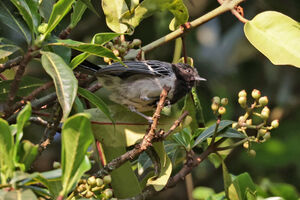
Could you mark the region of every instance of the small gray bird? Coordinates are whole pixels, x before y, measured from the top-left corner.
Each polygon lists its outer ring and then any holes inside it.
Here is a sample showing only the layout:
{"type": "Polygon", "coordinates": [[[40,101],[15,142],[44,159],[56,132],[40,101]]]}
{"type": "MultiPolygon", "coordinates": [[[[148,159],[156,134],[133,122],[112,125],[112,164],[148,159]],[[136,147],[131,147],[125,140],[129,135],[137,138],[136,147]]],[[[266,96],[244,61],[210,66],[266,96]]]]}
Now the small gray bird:
{"type": "Polygon", "coordinates": [[[111,92],[110,99],[117,103],[128,107],[132,111],[146,118],[150,121],[148,117],[141,112],[147,111],[155,109],[156,105],[159,100],[161,91],[165,85],[170,88],[167,99],[170,104],[174,104],[175,103],[189,92],[193,86],[194,86],[200,81],[204,81],[205,79],[200,77],[196,69],[186,64],[181,63],[175,64],[154,60],[146,60],[144,61],[124,61],[125,66],[120,63],[114,63],[110,65],[101,67],[85,61],[81,64],[81,68],[93,71],[97,77],[102,86],[111,92]]]}

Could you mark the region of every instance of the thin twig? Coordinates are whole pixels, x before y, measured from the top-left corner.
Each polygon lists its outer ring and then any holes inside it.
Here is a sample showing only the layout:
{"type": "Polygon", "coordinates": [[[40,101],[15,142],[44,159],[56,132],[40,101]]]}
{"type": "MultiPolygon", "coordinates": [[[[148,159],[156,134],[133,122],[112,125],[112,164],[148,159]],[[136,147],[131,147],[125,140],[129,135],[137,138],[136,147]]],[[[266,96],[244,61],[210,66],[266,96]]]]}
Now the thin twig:
{"type": "MultiPolygon", "coordinates": [[[[250,20],[244,18],[243,13],[242,16],[238,10],[241,10],[242,12],[242,8],[238,6],[236,6],[232,9],[231,10],[232,14],[235,15],[238,20],[244,23],[246,23],[250,20]]],[[[224,2],[224,0],[216,0],[221,4],[225,3],[224,2]]]]}
{"type": "Polygon", "coordinates": [[[188,111],[184,111],[186,112],[183,112],[181,116],[178,118],[167,132],[163,134],[162,139],[164,139],[170,135],[180,124],[187,115],[189,114],[188,111]]]}
{"type": "MultiPolygon", "coordinates": [[[[204,15],[189,23],[190,25],[190,29],[197,27],[202,24],[224,13],[233,9],[238,5],[245,0],[225,0],[220,6],[204,15]]],[[[126,60],[136,58],[140,51],[142,51],[146,53],[164,44],[177,38],[181,36],[185,33],[186,30],[181,29],[183,28],[178,28],[178,29],[172,32],[157,40],[156,40],[140,49],[136,50],[131,50],[125,57],[126,60]]]]}
{"type": "Polygon", "coordinates": [[[0,73],[1,73],[6,70],[9,69],[10,69],[19,65],[23,58],[23,56],[19,56],[17,57],[12,59],[6,62],[7,63],[0,64],[0,73]]]}
{"type": "Polygon", "coordinates": [[[97,174],[98,177],[102,177],[107,174],[116,169],[126,162],[133,159],[147,149],[152,143],[152,141],[156,135],[156,129],[162,108],[163,108],[168,94],[169,88],[164,87],[162,91],[160,96],[160,100],[158,104],[155,112],[152,117],[153,122],[152,123],[150,127],[150,129],[145,135],[142,141],[131,150],[120,156],[116,158],[111,161],[100,170],[97,174]]]}

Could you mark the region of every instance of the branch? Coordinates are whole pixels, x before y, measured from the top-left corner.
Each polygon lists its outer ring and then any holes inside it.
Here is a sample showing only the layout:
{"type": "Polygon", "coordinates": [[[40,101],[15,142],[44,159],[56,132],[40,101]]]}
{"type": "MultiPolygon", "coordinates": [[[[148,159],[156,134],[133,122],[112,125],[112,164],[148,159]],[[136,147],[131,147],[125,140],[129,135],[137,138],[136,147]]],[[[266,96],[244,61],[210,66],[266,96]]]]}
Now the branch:
{"type": "Polygon", "coordinates": [[[15,58],[10,60],[3,64],[0,64],[0,73],[1,73],[6,70],[14,67],[18,66],[23,59],[23,57],[21,56],[19,56],[15,58]]]}
{"type": "Polygon", "coordinates": [[[146,53],[147,52],[177,38],[181,36],[188,30],[197,27],[202,24],[208,21],[225,12],[232,10],[238,5],[245,0],[225,0],[220,6],[206,14],[189,23],[189,29],[185,29],[181,27],[176,30],[157,40],[145,46],[140,49],[135,50],[131,50],[125,57],[126,60],[131,59],[135,59],[138,54],[138,53],[142,51],[146,53]]]}
{"type": "Polygon", "coordinates": [[[168,88],[164,87],[161,93],[159,102],[157,106],[156,110],[152,117],[153,122],[152,123],[150,127],[150,129],[146,134],[141,142],[135,146],[135,148],[116,158],[111,161],[100,170],[97,174],[98,177],[102,177],[116,169],[126,162],[133,159],[144,151],[150,146],[152,145],[152,141],[156,135],[156,131],[155,131],[157,126],[159,117],[160,117],[160,113],[163,108],[170,88],[168,88]]]}

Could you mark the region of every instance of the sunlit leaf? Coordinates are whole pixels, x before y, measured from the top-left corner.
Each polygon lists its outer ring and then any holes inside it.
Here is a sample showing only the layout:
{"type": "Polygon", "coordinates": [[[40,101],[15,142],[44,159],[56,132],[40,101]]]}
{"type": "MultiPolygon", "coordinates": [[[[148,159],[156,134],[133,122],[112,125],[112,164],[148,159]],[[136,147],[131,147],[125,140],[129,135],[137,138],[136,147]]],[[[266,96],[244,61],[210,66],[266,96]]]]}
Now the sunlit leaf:
{"type": "Polygon", "coordinates": [[[128,28],[126,24],[120,23],[120,19],[123,13],[124,13],[129,10],[128,9],[126,2],[123,0],[102,0],[102,8],[104,13],[106,17],[106,23],[109,28],[113,31],[118,33],[122,33],[126,32],[128,28]]]}
{"type": "Polygon", "coordinates": [[[65,195],[70,191],[81,177],[85,171],[87,171],[91,166],[88,159],[86,158],[86,154],[89,147],[93,141],[93,135],[89,118],[88,114],[81,113],[73,116],[67,119],[64,124],[62,128],[62,145],[61,160],[63,174],[62,179],[62,185],[63,187],[62,194],[65,195]]]}
{"type": "Polygon", "coordinates": [[[38,200],[38,199],[33,192],[29,189],[18,189],[16,190],[1,190],[0,193],[0,199],[7,200],[38,200]]]}
{"type": "Polygon", "coordinates": [[[70,10],[72,5],[75,0],[61,0],[54,4],[51,14],[51,15],[49,19],[47,28],[44,34],[45,35],[46,35],[52,31],[58,24],[69,11],[70,10]]]}
{"type": "Polygon", "coordinates": [[[245,24],[244,29],[245,34],[250,43],[268,58],[273,64],[278,65],[292,65],[300,68],[300,23],[285,15],[281,13],[273,11],[267,11],[261,13],[257,15],[251,20],[245,24]]]}
{"type": "Polygon", "coordinates": [[[20,148],[20,158],[19,162],[25,165],[25,170],[26,172],[29,168],[30,169],[32,163],[35,159],[38,154],[38,147],[37,143],[36,145],[27,140],[23,140],[21,143],[20,148]]]}
{"type": "Polygon", "coordinates": [[[73,13],[71,15],[71,19],[70,28],[74,28],[81,19],[87,7],[86,4],[79,0],[80,1],[76,1],[73,9],[73,13]]]}
{"type": "Polygon", "coordinates": [[[41,52],[42,56],[42,64],[46,72],[50,75],[54,82],[58,99],[63,111],[63,119],[67,118],[71,110],[75,97],[76,97],[78,85],[77,80],[74,75],[72,70],[70,68],[64,61],[62,58],[54,53],[50,52],[43,51],[41,52]]]}

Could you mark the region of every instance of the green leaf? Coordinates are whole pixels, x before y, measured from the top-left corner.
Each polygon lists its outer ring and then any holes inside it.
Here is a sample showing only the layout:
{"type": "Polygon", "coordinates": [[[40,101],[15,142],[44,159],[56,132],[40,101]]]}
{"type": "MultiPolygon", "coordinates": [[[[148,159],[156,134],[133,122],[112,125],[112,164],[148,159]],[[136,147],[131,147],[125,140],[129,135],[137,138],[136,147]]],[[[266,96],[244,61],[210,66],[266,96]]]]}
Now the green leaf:
{"type": "Polygon", "coordinates": [[[79,0],[80,1],[76,1],[73,9],[73,13],[71,15],[71,19],[70,28],[74,28],[81,19],[87,7],[85,3],[79,0]]]}
{"type": "Polygon", "coordinates": [[[292,65],[300,68],[300,23],[285,15],[281,13],[273,11],[267,11],[259,14],[245,24],[244,29],[245,34],[250,43],[268,58],[273,64],[278,65],[292,65]]]}
{"type": "Polygon", "coordinates": [[[10,4],[8,0],[2,1],[4,0],[0,1],[0,21],[5,22],[4,25],[6,25],[8,27],[22,38],[24,38],[28,45],[31,41],[31,36],[30,32],[24,23],[15,16],[13,14],[9,8],[9,4],[10,4]]]}
{"type": "Polygon", "coordinates": [[[4,184],[5,184],[8,178],[12,177],[14,168],[13,156],[13,152],[14,146],[13,136],[10,130],[8,123],[4,119],[0,118],[0,156],[1,176],[1,183],[4,184]]]}
{"type": "Polygon", "coordinates": [[[50,16],[53,9],[54,3],[55,5],[55,0],[43,0],[40,4],[39,8],[39,12],[41,16],[42,17],[47,21],[49,21],[50,16]]]}
{"type": "MultiPolygon", "coordinates": [[[[38,87],[42,86],[45,82],[44,80],[40,80],[40,79],[28,76],[23,76],[21,80],[17,94],[17,97],[22,97],[26,96],[38,87]]],[[[0,82],[0,101],[3,101],[7,100],[7,96],[9,92],[10,88],[10,84],[12,83],[12,80],[6,80],[0,82]]]]}
{"type": "Polygon", "coordinates": [[[27,140],[23,140],[21,143],[20,148],[20,158],[19,162],[25,165],[25,171],[26,171],[31,168],[30,167],[32,163],[35,159],[38,154],[38,147],[37,143],[36,145],[27,140]]]}
{"type": "MultiPolygon", "coordinates": [[[[37,173],[31,178],[35,181],[32,181],[25,184],[28,185],[35,185],[38,183],[42,184],[48,189],[50,194],[52,197],[52,199],[56,199],[59,195],[60,190],[61,192],[62,186],[61,181],[61,177],[57,178],[59,177],[50,178],[43,175],[43,173],[37,173]]],[[[50,172],[52,172],[51,170],[50,172]]]]}
{"type": "Polygon", "coordinates": [[[102,8],[104,13],[106,17],[106,23],[109,28],[113,31],[119,33],[123,33],[127,31],[128,29],[127,25],[124,24],[120,22],[121,17],[127,10],[128,12],[128,8],[125,1],[123,0],[102,0],[102,8]]]}
{"type": "Polygon", "coordinates": [[[50,18],[49,19],[47,28],[44,34],[45,36],[53,30],[63,18],[69,11],[70,10],[72,5],[75,0],[59,0],[58,2],[54,4],[51,14],[50,18]]]}
{"type": "Polygon", "coordinates": [[[93,104],[100,110],[114,123],[114,121],[106,104],[103,100],[93,93],[83,88],[79,87],[78,90],[78,94],[79,94],[93,104]]]}
{"type": "Polygon", "coordinates": [[[42,57],[42,64],[46,72],[50,75],[54,82],[58,99],[63,111],[63,120],[65,120],[68,116],[70,112],[77,93],[78,84],[73,72],[60,56],[51,52],[41,51],[42,57]]]}
{"type": "Polygon", "coordinates": [[[24,20],[27,24],[32,33],[36,33],[37,35],[37,28],[40,22],[40,16],[38,12],[38,8],[39,4],[38,1],[34,0],[11,0],[11,1],[17,8],[22,16],[24,20]]]}
{"type": "MultiPolygon", "coordinates": [[[[214,133],[216,128],[216,124],[213,125],[209,127],[199,135],[194,144],[194,147],[199,144],[206,140],[207,138],[211,137],[214,133]]],[[[219,125],[217,132],[218,133],[224,129],[229,126],[234,122],[230,120],[222,120],[219,125]]]]}
{"type": "MultiPolygon", "coordinates": [[[[20,160],[20,156],[19,152],[20,148],[19,144],[23,136],[23,130],[25,126],[31,115],[32,110],[30,102],[28,102],[26,106],[20,111],[17,117],[17,130],[15,139],[14,152],[14,156],[13,156],[15,163],[17,166],[20,160]]],[[[23,164],[21,167],[20,165],[22,171],[25,171],[25,167],[23,164]]]]}
{"type": "Polygon", "coordinates": [[[87,151],[89,146],[93,143],[93,136],[92,132],[91,125],[88,114],[81,113],[73,116],[67,119],[64,124],[62,128],[62,146],[61,161],[63,174],[62,177],[62,187],[63,185],[62,194],[65,195],[68,193],[77,182],[83,174],[86,171],[90,168],[90,164],[86,156],[87,151]]]}
{"type": "Polygon", "coordinates": [[[230,175],[224,161],[222,161],[222,167],[223,177],[224,187],[225,193],[227,197],[229,196],[228,193],[229,186],[232,184],[231,176],[230,175]]]}
{"type": "Polygon", "coordinates": [[[18,46],[10,44],[0,44],[0,59],[2,59],[6,58],[11,55],[20,50],[20,48],[18,46]]]}
{"type": "Polygon", "coordinates": [[[271,183],[268,189],[270,190],[271,194],[275,196],[279,196],[283,198],[283,199],[290,200],[295,200],[299,199],[299,196],[296,188],[292,185],[285,183],[271,183]]]}
{"type": "Polygon", "coordinates": [[[122,23],[130,25],[132,27],[137,27],[143,19],[144,19],[154,14],[155,12],[167,10],[171,12],[175,18],[171,21],[173,21],[170,26],[170,30],[175,30],[180,25],[185,23],[188,19],[188,12],[182,0],[145,0],[137,6],[133,11],[128,11],[122,15],[121,20],[122,23]]]}
{"type": "Polygon", "coordinates": [[[0,199],[7,200],[38,200],[34,193],[29,189],[17,189],[19,190],[14,190],[8,191],[4,190],[0,190],[0,199]]]}
{"type": "Polygon", "coordinates": [[[205,187],[199,186],[201,187],[197,187],[194,189],[192,194],[194,199],[198,200],[202,200],[206,199],[205,200],[209,198],[210,197],[215,194],[215,192],[212,188],[206,187],[205,187]]]}
{"type": "Polygon", "coordinates": [[[78,55],[72,59],[70,65],[71,69],[74,69],[88,57],[89,57],[90,54],[88,53],[82,53],[78,55]]]}
{"type": "Polygon", "coordinates": [[[91,0],[79,0],[82,1],[85,5],[86,3],[86,5],[88,8],[89,9],[95,14],[99,17],[100,17],[97,11],[94,7],[92,3],[91,4],[91,0]]]}
{"type": "Polygon", "coordinates": [[[147,185],[152,185],[156,191],[159,191],[163,189],[167,183],[170,177],[172,170],[172,165],[171,161],[167,155],[164,148],[163,142],[156,142],[158,143],[154,143],[153,146],[155,150],[159,157],[161,167],[159,168],[161,169],[160,174],[149,179],[148,178],[147,185]]]}
{"type": "Polygon", "coordinates": [[[191,132],[186,128],[181,131],[172,135],[172,137],[177,143],[181,145],[188,151],[190,150],[193,145],[194,142],[192,136],[191,132]]]}
{"type": "Polygon", "coordinates": [[[227,128],[218,135],[218,137],[222,137],[233,138],[245,138],[248,136],[246,136],[242,133],[238,131],[237,130],[230,127],[227,128]]]}
{"type": "Polygon", "coordinates": [[[92,44],[80,42],[68,39],[66,40],[59,40],[55,43],[51,43],[48,45],[59,45],[66,46],[73,49],[91,54],[102,57],[107,57],[112,59],[116,61],[120,61],[113,53],[111,50],[104,47],[100,45],[96,44],[92,44]]]}
{"type": "Polygon", "coordinates": [[[251,178],[248,173],[242,173],[233,179],[232,183],[229,187],[228,192],[228,198],[231,199],[242,200],[246,200],[247,198],[247,193],[252,192],[250,193],[255,194],[256,189],[254,184],[251,178]]]}

